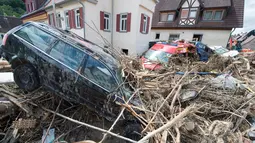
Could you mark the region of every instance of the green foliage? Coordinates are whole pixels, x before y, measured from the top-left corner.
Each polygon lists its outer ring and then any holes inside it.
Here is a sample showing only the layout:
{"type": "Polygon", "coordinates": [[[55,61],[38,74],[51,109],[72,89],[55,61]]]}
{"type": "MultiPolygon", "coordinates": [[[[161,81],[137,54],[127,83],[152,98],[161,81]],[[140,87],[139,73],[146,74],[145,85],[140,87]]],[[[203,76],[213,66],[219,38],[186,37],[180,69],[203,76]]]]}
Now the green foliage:
{"type": "Polygon", "coordinates": [[[21,17],[25,12],[25,5],[22,0],[0,0],[0,15],[11,16],[17,17],[21,17]]]}

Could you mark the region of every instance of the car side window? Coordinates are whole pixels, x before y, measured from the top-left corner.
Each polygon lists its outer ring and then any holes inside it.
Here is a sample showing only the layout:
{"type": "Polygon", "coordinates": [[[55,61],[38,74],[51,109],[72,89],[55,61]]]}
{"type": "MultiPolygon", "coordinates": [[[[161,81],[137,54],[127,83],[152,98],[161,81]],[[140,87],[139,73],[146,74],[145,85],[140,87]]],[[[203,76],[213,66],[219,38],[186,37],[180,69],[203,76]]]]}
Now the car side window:
{"type": "Polygon", "coordinates": [[[85,67],[83,73],[81,73],[89,79],[103,87],[110,91],[112,91],[118,87],[117,83],[110,71],[106,68],[106,66],[97,60],[89,56],[86,63],[85,62],[85,67]]]}
{"type": "Polygon", "coordinates": [[[85,53],[78,49],[64,42],[60,41],[51,49],[51,50],[49,54],[50,55],[54,58],[58,60],[68,66],[75,70],[78,70],[78,68],[80,65],[85,55],[85,53]]]}
{"type": "Polygon", "coordinates": [[[17,35],[22,38],[26,41],[40,49],[44,51],[46,51],[50,46],[56,39],[55,37],[34,26],[32,24],[21,29],[15,33],[17,35]]]}

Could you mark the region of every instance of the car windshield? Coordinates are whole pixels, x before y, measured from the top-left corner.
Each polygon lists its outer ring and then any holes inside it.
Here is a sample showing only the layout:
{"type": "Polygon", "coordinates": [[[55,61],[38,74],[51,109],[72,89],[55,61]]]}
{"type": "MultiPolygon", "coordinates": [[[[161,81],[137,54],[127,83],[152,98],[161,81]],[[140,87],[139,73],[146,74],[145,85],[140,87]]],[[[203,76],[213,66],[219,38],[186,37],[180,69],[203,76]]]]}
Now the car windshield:
{"type": "Polygon", "coordinates": [[[228,49],[221,47],[219,49],[218,47],[215,51],[217,55],[218,53],[220,55],[225,53],[229,51],[228,49]]]}
{"type": "Polygon", "coordinates": [[[144,57],[149,60],[152,61],[158,61],[162,63],[168,63],[168,60],[170,56],[171,58],[171,54],[168,53],[163,51],[159,51],[151,50],[151,49],[147,51],[144,57]]]}

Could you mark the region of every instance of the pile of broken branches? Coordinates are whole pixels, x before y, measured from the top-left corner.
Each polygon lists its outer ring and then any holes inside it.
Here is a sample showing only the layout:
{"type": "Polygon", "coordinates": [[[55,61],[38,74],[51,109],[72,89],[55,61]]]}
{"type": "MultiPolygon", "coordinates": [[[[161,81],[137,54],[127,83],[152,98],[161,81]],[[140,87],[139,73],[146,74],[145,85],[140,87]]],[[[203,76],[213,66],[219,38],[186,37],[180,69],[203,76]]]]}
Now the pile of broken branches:
{"type": "Polygon", "coordinates": [[[169,64],[162,69],[155,71],[149,71],[144,69],[138,61],[138,59],[122,58],[122,63],[125,72],[132,86],[137,89],[141,89],[139,95],[143,100],[144,108],[143,110],[146,114],[146,126],[143,131],[144,133],[149,132],[142,140],[153,137],[153,142],[167,142],[180,143],[201,142],[205,143],[214,142],[237,142],[235,143],[243,142],[249,138],[248,134],[252,125],[251,120],[255,116],[254,112],[255,102],[254,93],[255,71],[251,59],[241,57],[237,62],[230,59],[222,58],[217,56],[213,57],[207,62],[198,62],[191,58],[181,57],[176,56],[169,59],[169,64]],[[219,82],[217,78],[222,75],[226,80],[230,77],[236,80],[234,87],[229,87],[227,80],[219,82]],[[207,74],[198,74],[202,72],[207,74]],[[166,126],[168,128],[161,128],[166,126]]]}

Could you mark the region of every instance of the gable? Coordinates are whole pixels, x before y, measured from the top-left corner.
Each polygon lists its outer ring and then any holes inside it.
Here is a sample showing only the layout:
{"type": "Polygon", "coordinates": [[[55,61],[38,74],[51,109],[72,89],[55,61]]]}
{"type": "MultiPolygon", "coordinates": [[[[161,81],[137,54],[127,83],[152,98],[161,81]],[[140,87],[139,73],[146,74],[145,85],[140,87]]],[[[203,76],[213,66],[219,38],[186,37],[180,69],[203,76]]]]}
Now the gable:
{"type": "Polygon", "coordinates": [[[197,0],[187,0],[183,3],[182,8],[195,7],[199,7],[200,5],[199,1],[197,0]]]}

